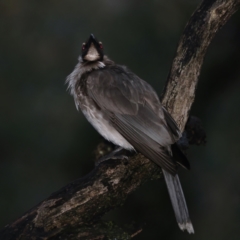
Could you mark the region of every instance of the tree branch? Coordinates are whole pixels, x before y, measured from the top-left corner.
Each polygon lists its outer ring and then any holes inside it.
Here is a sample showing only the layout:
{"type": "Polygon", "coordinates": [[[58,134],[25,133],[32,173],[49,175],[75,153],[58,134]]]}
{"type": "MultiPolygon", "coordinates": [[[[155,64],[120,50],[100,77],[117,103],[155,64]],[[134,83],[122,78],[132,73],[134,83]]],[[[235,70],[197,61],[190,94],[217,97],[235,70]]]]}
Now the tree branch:
{"type": "MultiPolygon", "coordinates": [[[[140,229],[133,231],[126,232],[111,223],[105,223],[100,221],[101,216],[115,207],[122,205],[129,194],[146,181],[159,178],[161,175],[161,171],[157,166],[140,154],[136,154],[127,161],[114,160],[103,163],[86,176],[71,183],[59,190],[30,210],[21,217],[1,230],[0,235],[0,240],[35,239],[75,239],[109,239],[114,237],[118,239],[130,239],[142,230],[140,229]]],[[[239,8],[240,0],[205,0],[197,9],[190,19],[181,37],[164,92],[162,102],[175,119],[183,131],[189,112],[195,97],[195,91],[204,57],[208,46],[216,33],[229,19],[235,11],[239,8]]]]}
{"type": "Polygon", "coordinates": [[[162,103],[173,116],[181,130],[183,131],[189,115],[189,112],[195,97],[195,92],[204,57],[207,49],[213,38],[217,32],[230,18],[239,8],[240,0],[204,0],[191,17],[185,28],[177,48],[176,56],[175,56],[162,99],[162,103]]]}

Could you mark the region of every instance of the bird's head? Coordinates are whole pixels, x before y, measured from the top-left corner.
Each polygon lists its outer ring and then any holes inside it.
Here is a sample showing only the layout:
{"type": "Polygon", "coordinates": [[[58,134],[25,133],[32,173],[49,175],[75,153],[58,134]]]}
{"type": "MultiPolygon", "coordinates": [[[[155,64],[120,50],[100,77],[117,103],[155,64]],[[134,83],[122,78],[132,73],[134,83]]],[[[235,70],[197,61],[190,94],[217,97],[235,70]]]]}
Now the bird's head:
{"type": "Polygon", "coordinates": [[[89,38],[86,42],[82,44],[82,57],[83,61],[90,62],[99,61],[103,60],[103,55],[104,57],[103,51],[103,47],[102,43],[97,41],[97,40],[92,33],[89,38]]]}

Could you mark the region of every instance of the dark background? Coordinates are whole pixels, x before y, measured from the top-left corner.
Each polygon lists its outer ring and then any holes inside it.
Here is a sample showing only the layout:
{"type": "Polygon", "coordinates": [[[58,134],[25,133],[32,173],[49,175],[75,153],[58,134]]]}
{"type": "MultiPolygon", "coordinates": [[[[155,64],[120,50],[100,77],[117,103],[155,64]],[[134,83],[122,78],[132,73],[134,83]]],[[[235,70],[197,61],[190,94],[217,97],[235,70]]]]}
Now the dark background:
{"type": "MultiPolygon", "coordinates": [[[[93,168],[93,151],[100,139],[99,135],[76,109],[72,98],[66,91],[65,78],[76,65],[82,42],[86,40],[90,33],[94,33],[104,44],[106,54],[118,63],[126,65],[142,78],[151,83],[160,96],[163,89],[179,38],[188,20],[200,1],[196,0],[148,1],[124,0],[80,1],[74,0],[66,1],[56,0],[46,1],[6,0],[0,2],[0,177],[0,223],[1,227],[17,218],[27,210],[69,182],[86,174],[93,168]]],[[[240,14],[239,11],[215,37],[207,53],[201,74],[196,97],[191,113],[200,118],[207,133],[207,146],[192,147],[188,153],[192,168],[190,172],[182,170],[180,173],[196,235],[189,236],[178,229],[163,180],[148,182],[129,197],[125,205],[107,214],[106,219],[111,219],[120,224],[126,224],[132,222],[145,223],[144,232],[135,239],[192,239],[196,240],[229,239],[239,239],[240,231],[240,124],[240,14]]]]}

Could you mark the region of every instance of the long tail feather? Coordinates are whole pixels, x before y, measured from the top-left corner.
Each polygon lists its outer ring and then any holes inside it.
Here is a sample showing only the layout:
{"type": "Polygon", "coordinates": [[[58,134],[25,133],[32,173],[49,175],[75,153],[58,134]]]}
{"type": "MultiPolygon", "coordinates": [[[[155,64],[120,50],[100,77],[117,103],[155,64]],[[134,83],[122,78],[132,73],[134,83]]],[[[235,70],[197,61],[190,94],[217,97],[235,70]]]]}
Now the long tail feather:
{"type": "Polygon", "coordinates": [[[170,197],[174,211],[176,219],[180,228],[182,231],[187,230],[189,234],[190,233],[194,233],[193,225],[192,224],[189,215],[183,191],[181,185],[178,175],[174,176],[167,172],[168,171],[163,170],[164,175],[166,183],[170,197]]]}

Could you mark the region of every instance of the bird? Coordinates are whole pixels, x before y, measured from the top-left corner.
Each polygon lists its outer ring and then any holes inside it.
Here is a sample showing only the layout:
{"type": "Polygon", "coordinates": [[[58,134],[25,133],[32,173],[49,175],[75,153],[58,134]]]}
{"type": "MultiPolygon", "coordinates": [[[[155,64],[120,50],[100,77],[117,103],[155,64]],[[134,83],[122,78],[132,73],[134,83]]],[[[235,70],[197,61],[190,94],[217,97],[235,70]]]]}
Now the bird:
{"type": "Polygon", "coordinates": [[[117,64],[104,54],[103,44],[92,34],[82,45],[81,54],[78,59],[78,62],[71,74],[67,77],[66,82],[71,95],[73,96],[77,110],[81,110],[85,117],[100,134],[106,139],[122,149],[139,152],[162,168],[163,173],[177,222],[182,231],[186,230],[189,233],[194,233],[194,229],[189,214],[181,184],[177,173],[179,166],[190,169],[189,163],[186,157],[181,151],[176,143],[181,138],[181,132],[174,120],[161,103],[157,94],[150,84],[143,80],[134,73],[126,66],[117,64]]]}

